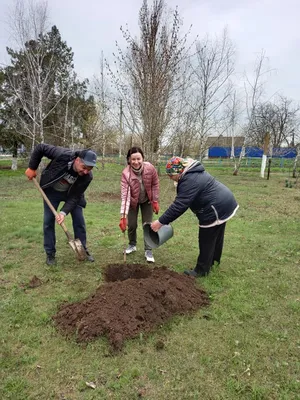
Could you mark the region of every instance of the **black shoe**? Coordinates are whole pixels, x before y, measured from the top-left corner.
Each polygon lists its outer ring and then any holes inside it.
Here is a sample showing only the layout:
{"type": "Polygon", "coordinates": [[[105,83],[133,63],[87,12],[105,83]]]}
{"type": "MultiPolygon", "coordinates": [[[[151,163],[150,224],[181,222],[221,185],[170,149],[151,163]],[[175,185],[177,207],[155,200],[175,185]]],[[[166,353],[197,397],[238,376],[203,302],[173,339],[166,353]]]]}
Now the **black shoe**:
{"type": "Polygon", "coordinates": [[[55,256],[54,254],[47,254],[46,263],[47,265],[52,266],[56,265],[56,261],[55,256]]]}
{"type": "Polygon", "coordinates": [[[186,275],[197,278],[197,277],[201,277],[209,275],[208,274],[208,272],[197,272],[194,270],[185,270],[184,273],[186,275]]]}
{"type": "Polygon", "coordinates": [[[194,270],[185,270],[184,273],[186,275],[197,278],[199,277],[203,277],[208,275],[209,272],[197,272],[194,270]]]}
{"type": "Polygon", "coordinates": [[[95,261],[94,257],[90,254],[88,250],[86,250],[86,257],[85,261],[92,262],[94,262],[95,261]]]}
{"type": "Polygon", "coordinates": [[[196,277],[200,276],[200,274],[199,274],[194,270],[186,270],[185,269],[184,274],[189,276],[197,278],[196,277]]]}

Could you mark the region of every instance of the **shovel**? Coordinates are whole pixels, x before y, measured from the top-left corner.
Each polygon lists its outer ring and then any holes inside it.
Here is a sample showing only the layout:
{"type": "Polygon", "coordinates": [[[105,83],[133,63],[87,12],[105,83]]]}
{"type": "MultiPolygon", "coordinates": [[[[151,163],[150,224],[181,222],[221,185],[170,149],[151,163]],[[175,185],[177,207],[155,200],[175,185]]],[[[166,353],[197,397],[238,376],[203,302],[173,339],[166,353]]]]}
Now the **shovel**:
{"type": "MultiPolygon", "coordinates": [[[[60,225],[64,231],[67,237],[69,245],[75,253],[78,260],[82,261],[86,259],[86,252],[81,242],[78,238],[74,240],[68,231],[64,223],[64,222],[60,224],[60,225]]],[[[35,177],[32,180],[44,199],[47,204],[53,213],[55,217],[59,214],[57,212],[51,203],[43,190],[40,186],[35,177]]]]}
{"type": "Polygon", "coordinates": [[[126,237],[125,232],[127,231],[124,231],[123,234],[124,241],[123,242],[123,259],[125,265],[126,263],[126,246],[127,248],[126,243],[126,237]]]}

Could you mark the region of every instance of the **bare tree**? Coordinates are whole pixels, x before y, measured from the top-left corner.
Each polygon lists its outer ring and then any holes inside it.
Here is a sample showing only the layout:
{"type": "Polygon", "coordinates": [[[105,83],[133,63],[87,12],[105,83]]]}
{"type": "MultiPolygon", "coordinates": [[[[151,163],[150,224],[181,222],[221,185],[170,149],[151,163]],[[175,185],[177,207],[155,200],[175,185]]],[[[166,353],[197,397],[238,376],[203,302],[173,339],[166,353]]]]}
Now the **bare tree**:
{"type": "Polygon", "coordinates": [[[277,95],[271,103],[271,101],[257,105],[253,123],[248,135],[249,139],[254,145],[259,146],[263,145],[265,133],[269,131],[271,142],[273,147],[279,147],[283,144],[288,146],[293,142],[294,134],[297,124],[297,118],[299,110],[299,106],[294,105],[294,101],[281,95],[277,95]]]}
{"type": "Polygon", "coordinates": [[[235,89],[231,94],[228,104],[228,122],[229,135],[231,138],[231,152],[230,157],[236,164],[235,153],[235,144],[236,132],[239,126],[239,119],[241,115],[241,106],[240,101],[238,98],[237,92],[235,89]]]}
{"type": "Polygon", "coordinates": [[[61,92],[55,86],[55,81],[59,70],[65,61],[71,66],[73,55],[62,40],[57,27],[52,27],[50,32],[46,33],[48,14],[46,2],[24,2],[20,0],[16,0],[10,15],[10,25],[13,37],[18,47],[16,51],[8,48],[7,51],[11,58],[12,65],[5,68],[6,82],[5,92],[10,99],[11,108],[14,112],[15,119],[10,123],[14,123],[14,129],[20,134],[30,139],[33,148],[36,141],[44,142],[45,136],[45,122],[60,102],[68,93],[68,87],[61,92]],[[62,54],[57,50],[62,48],[62,54]]]}
{"type": "MultiPolygon", "coordinates": [[[[6,75],[10,87],[6,89],[11,90],[12,96],[20,103],[14,106],[15,115],[19,118],[19,124],[15,124],[14,128],[21,132],[32,140],[32,146],[34,146],[38,129],[40,126],[40,133],[41,141],[43,141],[43,128],[39,120],[42,116],[42,98],[41,91],[36,89],[38,85],[41,86],[41,64],[43,57],[37,45],[37,42],[40,36],[45,33],[48,19],[47,2],[34,4],[32,1],[25,4],[22,0],[15,0],[14,5],[9,14],[9,25],[13,39],[22,54],[22,64],[17,75],[14,68],[7,68],[6,75]],[[23,120],[24,112],[28,117],[27,121],[23,120]],[[19,112],[20,108],[24,109],[23,114],[19,112]]],[[[13,57],[16,54],[10,49],[8,49],[9,55],[13,57]]]]}
{"type": "Polygon", "coordinates": [[[117,100],[109,87],[109,83],[105,77],[105,65],[103,53],[101,51],[100,64],[100,72],[99,76],[94,76],[92,87],[92,92],[95,96],[97,115],[97,119],[96,124],[97,132],[94,143],[95,146],[101,148],[102,158],[102,166],[104,169],[104,159],[106,155],[106,151],[109,144],[114,143],[115,146],[118,141],[115,132],[117,132],[117,127],[118,111],[114,104],[117,100]]]}
{"type": "Polygon", "coordinates": [[[191,106],[191,99],[193,95],[193,89],[191,88],[192,76],[192,71],[190,67],[190,63],[188,61],[183,63],[178,75],[178,89],[174,95],[172,101],[172,107],[174,111],[168,130],[168,132],[164,141],[164,147],[171,149],[172,153],[181,156],[186,156],[190,154],[195,144],[195,135],[197,118],[196,114],[191,106]]]}
{"type": "Polygon", "coordinates": [[[297,169],[300,156],[300,119],[298,116],[296,123],[295,128],[292,133],[291,137],[290,146],[295,148],[296,152],[296,154],[293,165],[293,178],[296,178],[298,181],[299,175],[299,171],[297,174],[297,169]]]}
{"type": "Polygon", "coordinates": [[[196,58],[191,58],[191,64],[193,69],[194,87],[195,92],[194,101],[191,105],[197,116],[197,128],[196,132],[198,143],[198,152],[200,159],[203,155],[205,150],[206,140],[208,136],[217,134],[221,135],[227,128],[227,125],[224,129],[224,120],[225,116],[224,109],[225,103],[229,98],[232,88],[230,78],[234,72],[234,58],[235,52],[234,47],[228,35],[227,29],[224,29],[222,36],[212,40],[208,35],[203,39],[196,42],[196,58]]]}
{"type": "Polygon", "coordinates": [[[148,8],[148,1],[144,0],[139,15],[140,35],[138,39],[132,37],[128,30],[121,29],[128,46],[128,50],[125,54],[118,45],[118,54],[115,55],[117,68],[115,73],[111,67],[109,68],[112,79],[124,103],[124,113],[129,115],[125,122],[130,120],[130,130],[138,133],[148,158],[156,158],[162,137],[170,122],[173,111],[169,101],[177,87],[177,76],[180,64],[185,57],[185,45],[187,35],[180,39],[180,22],[177,8],[173,13],[172,23],[169,23],[164,0],[153,0],[152,8],[148,8]]]}
{"type": "Polygon", "coordinates": [[[14,0],[13,5],[10,9],[8,15],[8,24],[11,36],[16,46],[21,49],[24,48],[24,45],[31,40],[38,40],[39,36],[47,31],[49,27],[48,5],[48,1],[41,1],[37,2],[30,0],[26,1],[22,0],[14,0]]]}
{"type": "Polygon", "coordinates": [[[300,142],[295,146],[296,150],[296,154],[293,165],[293,174],[292,176],[298,180],[299,176],[299,171],[297,174],[297,169],[300,153],[300,142]]]}
{"type": "Polygon", "coordinates": [[[244,83],[246,103],[246,115],[247,123],[244,130],[244,135],[245,137],[241,152],[237,163],[235,161],[233,175],[238,175],[242,160],[245,154],[246,145],[248,144],[249,140],[249,135],[255,123],[255,118],[257,106],[259,103],[264,93],[264,87],[266,82],[261,79],[267,74],[271,72],[265,66],[267,60],[263,49],[256,60],[255,65],[254,72],[254,76],[252,80],[250,80],[246,73],[245,75],[245,83],[244,83]]]}

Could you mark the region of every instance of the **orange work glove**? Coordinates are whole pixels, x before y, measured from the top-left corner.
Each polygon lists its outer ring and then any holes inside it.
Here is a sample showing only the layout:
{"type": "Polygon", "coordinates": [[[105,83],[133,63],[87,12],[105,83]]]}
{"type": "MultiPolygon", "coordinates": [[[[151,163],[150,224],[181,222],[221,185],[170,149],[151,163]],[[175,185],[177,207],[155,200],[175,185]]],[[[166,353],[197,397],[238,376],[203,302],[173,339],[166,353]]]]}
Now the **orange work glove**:
{"type": "Polygon", "coordinates": [[[152,206],[153,212],[156,214],[160,213],[159,212],[159,203],[157,201],[153,201],[152,206]]]}
{"type": "Polygon", "coordinates": [[[27,168],[25,172],[25,173],[29,180],[31,180],[35,177],[37,176],[36,172],[37,171],[29,168],[27,168]]]}
{"type": "Polygon", "coordinates": [[[120,221],[119,226],[122,232],[125,232],[126,230],[127,225],[127,221],[126,217],[124,217],[120,219],[120,221]]]}

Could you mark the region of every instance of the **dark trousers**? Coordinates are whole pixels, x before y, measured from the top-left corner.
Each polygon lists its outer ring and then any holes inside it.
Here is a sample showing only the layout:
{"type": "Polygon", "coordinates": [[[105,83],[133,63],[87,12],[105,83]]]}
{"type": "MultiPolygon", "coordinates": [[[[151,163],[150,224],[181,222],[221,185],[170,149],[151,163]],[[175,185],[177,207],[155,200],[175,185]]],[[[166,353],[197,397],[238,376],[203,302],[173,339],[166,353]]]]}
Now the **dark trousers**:
{"type": "MultiPolygon", "coordinates": [[[[136,246],[137,241],[137,237],[138,217],[139,208],[141,209],[142,221],[143,225],[146,222],[152,222],[153,215],[152,204],[147,201],[141,204],[138,204],[136,209],[130,207],[127,218],[128,218],[128,234],[129,244],[132,245],[136,246]]],[[[144,249],[147,250],[151,250],[151,249],[144,240],[144,249]]]]}
{"type": "Polygon", "coordinates": [[[225,229],[226,223],[209,228],[199,228],[199,238],[198,236],[199,244],[199,250],[200,252],[197,260],[197,264],[194,270],[199,274],[203,276],[207,275],[215,262],[220,263],[223,248],[225,229]]]}
{"type": "MultiPolygon", "coordinates": [[[[44,237],[44,249],[47,254],[55,254],[56,252],[55,217],[44,200],[44,221],[43,225],[44,237]]],[[[86,248],[86,229],[85,222],[83,214],[83,208],[77,205],[71,212],[73,227],[74,235],[75,239],[79,238],[84,248],[86,248]]],[[[67,192],[59,192],[54,190],[50,188],[45,190],[45,192],[51,203],[56,210],[58,209],[60,202],[65,202],[67,197],[67,192]]]]}

